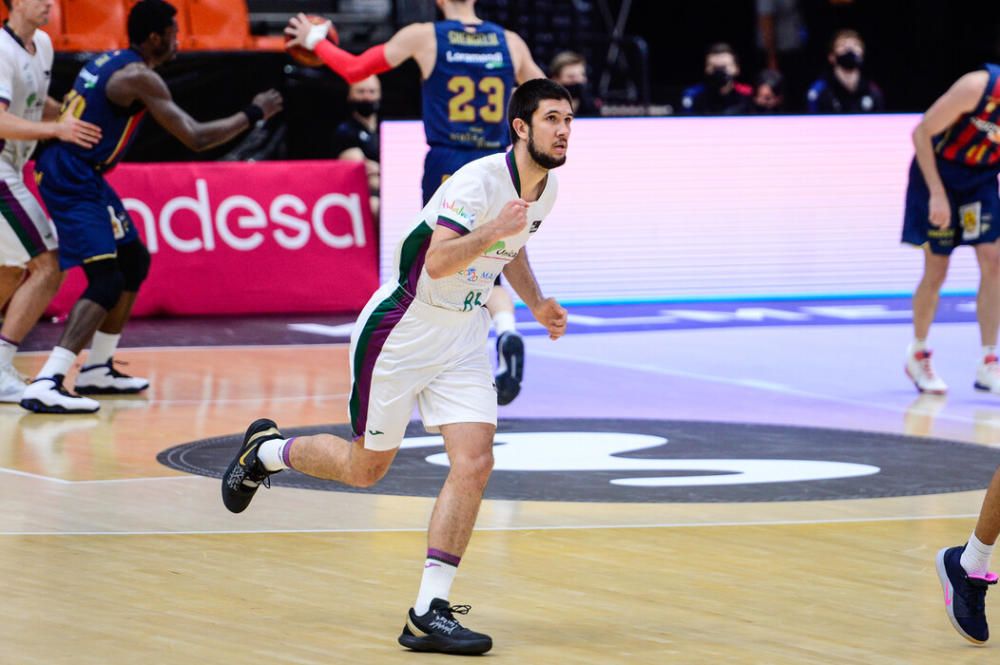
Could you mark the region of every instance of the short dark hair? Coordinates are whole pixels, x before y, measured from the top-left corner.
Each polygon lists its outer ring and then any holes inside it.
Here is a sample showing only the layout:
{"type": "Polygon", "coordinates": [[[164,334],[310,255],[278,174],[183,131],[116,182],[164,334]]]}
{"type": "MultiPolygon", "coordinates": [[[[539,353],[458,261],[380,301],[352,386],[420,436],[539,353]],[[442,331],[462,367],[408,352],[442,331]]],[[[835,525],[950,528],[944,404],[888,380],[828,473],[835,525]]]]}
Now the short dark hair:
{"type": "Polygon", "coordinates": [[[705,56],[706,62],[709,56],[723,54],[728,54],[732,56],[737,65],[739,64],[739,58],[734,48],[730,44],[723,42],[719,42],[712,44],[706,51],[705,56]]]}
{"type": "Polygon", "coordinates": [[[132,7],[128,16],[128,36],[131,44],[140,45],[146,41],[151,34],[161,34],[174,23],[174,18],[177,12],[176,8],[163,0],[141,0],[132,7]]]}
{"type": "Polygon", "coordinates": [[[572,97],[565,87],[549,79],[541,78],[529,80],[518,86],[514,91],[509,101],[508,108],[508,123],[512,144],[519,140],[513,124],[515,119],[521,119],[530,125],[532,116],[542,100],[555,100],[564,99],[572,106],[572,97]]]}

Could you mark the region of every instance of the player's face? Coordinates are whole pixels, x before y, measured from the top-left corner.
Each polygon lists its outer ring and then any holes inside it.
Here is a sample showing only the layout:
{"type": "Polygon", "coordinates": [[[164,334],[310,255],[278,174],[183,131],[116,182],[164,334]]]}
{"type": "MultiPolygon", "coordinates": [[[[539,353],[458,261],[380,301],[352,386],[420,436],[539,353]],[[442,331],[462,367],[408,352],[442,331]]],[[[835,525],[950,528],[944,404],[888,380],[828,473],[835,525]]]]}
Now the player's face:
{"type": "Polygon", "coordinates": [[[166,28],[163,33],[158,35],[154,33],[154,52],[153,54],[157,64],[161,64],[170,61],[176,56],[178,49],[178,27],[175,20],[172,25],[166,28]]]}
{"type": "Polygon", "coordinates": [[[26,20],[31,25],[38,27],[45,25],[48,23],[54,0],[20,0],[22,1],[12,3],[12,10],[18,11],[26,20]]]}
{"type": "Polygon", "coordinates": [[[541,100],[531,120],[528,136],[528,151],[533,160],[543,168],[551,169],[565,164],[573,114],[572,108],[569,102],[563,99],[553,100],[541,100]]]}

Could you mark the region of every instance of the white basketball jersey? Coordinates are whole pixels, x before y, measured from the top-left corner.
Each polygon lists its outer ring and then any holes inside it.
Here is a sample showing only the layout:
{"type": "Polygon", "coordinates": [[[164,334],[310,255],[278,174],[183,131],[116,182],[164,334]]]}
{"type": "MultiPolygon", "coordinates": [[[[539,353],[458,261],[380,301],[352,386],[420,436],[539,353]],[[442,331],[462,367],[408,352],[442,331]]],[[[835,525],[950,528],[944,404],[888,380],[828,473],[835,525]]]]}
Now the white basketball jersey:
{"type": "MultiPolygon", "coordinates": [[[[7,25],[0,29],[0,99],[7,104],[7,112],[30,121],[41,121],[49,88],[53,59],[53,49],[50,36],[41,30],[36,30],[33,39],[35,53],[31,54],[7,25]]],[[[12,166],[19,173],[34,150],[37,141],[0,140],[3,146],[0,158],[12,166]]]]}
{"type": "Polygon", "coordinates": [[[396,249],[395,256],[396,275],[400,285],[422,302],[453,311],[469,311],[486,303],[496,278],[538,229],[554,205],[558,187],[554,174],[549,172],[543,192],[537,201],[530,204],[527,213],[528,225],[517,235],[502,239],[481,254],[463,271],[438,279],[431,279],[423,266],[431,235],[439,224],[464,235],[497,217],[505,204],[520,197],[520,183],[512,151],[482,158],[466,164],[440,186],[396,249]]]}

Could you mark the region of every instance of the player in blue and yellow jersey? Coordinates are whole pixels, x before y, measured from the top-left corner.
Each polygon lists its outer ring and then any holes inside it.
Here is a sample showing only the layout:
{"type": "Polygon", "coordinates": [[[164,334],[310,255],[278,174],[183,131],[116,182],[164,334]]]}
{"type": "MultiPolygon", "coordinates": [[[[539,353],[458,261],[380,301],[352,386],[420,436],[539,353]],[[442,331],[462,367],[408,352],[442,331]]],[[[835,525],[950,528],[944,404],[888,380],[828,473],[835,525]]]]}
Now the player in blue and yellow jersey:
{"type": "MultiPolygon", "coordinates": [[[[930,107],[912,135],[917,154],[910,170],[903,235],[903,241],[924,247],[925,271],[913,299],[915,338],[908,351],[906,371],[921,392],[945,393],[947,386],[932,370],[926,340],[954,247],[963,244],[974,245],[982,277],[977,295],[977,313],[983,350],[974,386],[977,390],[1000,393],[1000,369],[996,349],[1000,316],[1000,202],[997,183],[1000,172],[1000,65],[986,64],[983,69],[964,75],[930,107]]],[[[983,644],[990,638],[985,610],[986,591],[999,577],[988,570],[1000,529],[1000,469],[996,470],[985,497],[975,529],[965,544],[941,549],[936,556],[936,570],[945,595],[945,609],[951,624],[960,635],[974,644],[983,644]]]]}
{"type": "MultiPolygon", "coordinates": [[[[504,115],[514,84],[545,76],[519,35],[496,24],[481,20],[475,13],[475,0],[436,0],[445,20],[411,24],[401,29],[385,43],[371,48],[357,56],[340,49],[327,39],[330,23],[315,25],[303,14],[292,18],[286,32],[292,38],[288,46],[300,46],[313,51],[332,69],[350,83],[387,71],[412,58],[416,61],[423,79],[422,114],[429,150],[426,157],[422,182],[423,204],[427,203],[440,184],[462,166],[478,158],[506,150],[511,143],[504,115]]],[[[492,314],[496,330],[499,372],[496,377],[499,404],[508,404],[518,394],[523,373],[523,343],[516,331],[511,297],[503,288],[496,288],[486,305],[492,314]]]]}
{"type": "Polygon", "coordinates": [[[920,392],[944,394],[948,388],[933,370],[926,342],[954,247],[964,244],[975,246],[981,277],[977,298],[977,313],[983,350],[974,386],[978,390],[1000,394],[1000,367],[996,349],[1000,316],[1000,199],[998,195],[998,174],[1000,170],[1000,66],[988,63],[983,69],[966,74],[930,107],[913,133],[916,155],[910,169],[902,241],[924,248],[924,272],[913,298],[914,326],[915,337],[907,352],[906,372],[920,392]]]}
{"type": "Polygon", "coordinates": [[[93,340],[87,360],[75,383],[77,393],[98,394],[136,393],[148,387],[148,381],[119,373],[111,361],[151,259],[120,199],[102,176],[117,164],[127,150],[144,115],[149,115],[192,150],[204,150],[232,139],[255,123],[280,112],[282,100],[276,91],[261,92],[245,109],[228,117],[210,122],[197,122],[175,104],[165,82],[153,69],[174,57],[177,47],[176,9],[162,0],[141,0],[131,9],[128,19],[130,48],[98,55],[83,67],[63,105],[63,115],[79,118],[101,128],[101,141],[89,148],[62,141],[47,146],[35,165],[39,190],[58,231],[61,269],[82,266],[89,284],[73,308],[59,342],[35,380],[25,389],[20,404],[31,411],[51,413],[95,412],[100,406],[97,401],[69,393],[63,386],[63,378],[88,340],[93,340]]]}

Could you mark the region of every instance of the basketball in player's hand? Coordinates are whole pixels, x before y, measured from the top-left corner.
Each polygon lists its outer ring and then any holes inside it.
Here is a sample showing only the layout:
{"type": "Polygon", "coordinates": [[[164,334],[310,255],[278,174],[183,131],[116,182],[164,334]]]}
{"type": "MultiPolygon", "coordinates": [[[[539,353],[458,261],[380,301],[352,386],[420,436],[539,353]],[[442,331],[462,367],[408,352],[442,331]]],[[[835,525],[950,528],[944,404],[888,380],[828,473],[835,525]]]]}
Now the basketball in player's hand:
{"type": "MultiPolygon", "coordinates": [[[[286,49],[290,56],[298,63],[304,66],[313,67],[321,66],[324,62],[313,52],[299,46],[294,46],[290,47],[286,46],[286,49]]],[[[327,37],[335,44],[339,44],[339,37],[334,26],[331,24],[327,37]]],[[[308,15],[308,19],[314,24],[319,25],[327,21],[325,18],[315,15],[308,15]]],[[[286,43],[291,40],[290,36],[286,35],[286,43]]]]}

